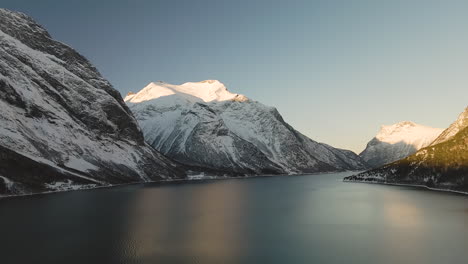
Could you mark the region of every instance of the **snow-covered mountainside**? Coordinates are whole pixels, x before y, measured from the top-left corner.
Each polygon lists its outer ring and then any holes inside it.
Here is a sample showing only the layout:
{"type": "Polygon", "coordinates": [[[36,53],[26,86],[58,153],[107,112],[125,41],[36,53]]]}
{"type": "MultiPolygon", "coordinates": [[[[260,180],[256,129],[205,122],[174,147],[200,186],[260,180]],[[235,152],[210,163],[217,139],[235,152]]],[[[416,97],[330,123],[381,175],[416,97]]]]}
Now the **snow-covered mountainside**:
{"type": "Polygon", "coordinates": [[[377,167],[399,160],[413,154],[418,150],[431,144],[441,133],[443,129],[429,127],[413,123],[413,122],[404,121],[388,126],[382,126],[377,135],[368,143],[366,148],[360,155],[370,166],[377,167]]]}
{"type": "Polygon", "coordinates": [[[442,189],[468,192],[468,186],[468,107],[450,127],[442,132],[443,140],[430,145],[418,151],[414,154],[406,158],[379,168],[375,169],[356,175],[345,178],[345,181],[409,184],[420,185],[442,189]],[[453,134],[455,126],[457,132],[453,134]]]}
{"type": "Polygon", "coordinates": [[[173,85],[161,82],[151,83],[136,94],[131,93],[125,99],[142,128],[146,141],[162,153],[182,163],[211,168],[240,175],[249,174],[290,174],[312,172],[344,170],[357,170],[367,167],[354,152],[337,149],[314,141],[301,134],[286,123],[276,109],[249,99],[242,95],[229,92],[221,82],[214,80],[208,80],[201,82],[191,82],[180,85],[173,85]]]}
{"type": "Polygon", "coordinates": [[[85,58],[68,46],[53,40],[47,31],[26,15],[0,8],[0,195],[19,194],[84,188],[131,182],[139,182],[171,177],[183,177],[184,173],[177,168],[175,163],[169,160],[146,144],[136,121],[119,94],[85,58]]]}
{"type": "Polygon", "coordinates": [[[465,128],[468,127],[468,107],[467,107],[464,112],[462,112],[454,123],[453,123],[437,137],[431,145],[435,145],[444,142],[448,140],[465,128]]]}

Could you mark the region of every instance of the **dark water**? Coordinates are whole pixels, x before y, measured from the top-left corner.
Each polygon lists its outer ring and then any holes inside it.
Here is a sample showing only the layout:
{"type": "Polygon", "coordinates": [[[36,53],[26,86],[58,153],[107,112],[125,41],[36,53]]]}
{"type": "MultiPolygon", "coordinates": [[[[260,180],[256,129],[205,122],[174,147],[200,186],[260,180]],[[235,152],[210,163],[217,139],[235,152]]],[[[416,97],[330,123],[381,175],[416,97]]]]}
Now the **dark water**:
{"type": "Polygon", "coordinates": [[[468,196],[435,192],[405,187],[344,183],[340,180],[348,174],[330,174],[306,176],[257,178],[176,184],[137,185],[122,187],[0,200],[0,263],[245,263],[466,263],[468,259],[468,196]]]}

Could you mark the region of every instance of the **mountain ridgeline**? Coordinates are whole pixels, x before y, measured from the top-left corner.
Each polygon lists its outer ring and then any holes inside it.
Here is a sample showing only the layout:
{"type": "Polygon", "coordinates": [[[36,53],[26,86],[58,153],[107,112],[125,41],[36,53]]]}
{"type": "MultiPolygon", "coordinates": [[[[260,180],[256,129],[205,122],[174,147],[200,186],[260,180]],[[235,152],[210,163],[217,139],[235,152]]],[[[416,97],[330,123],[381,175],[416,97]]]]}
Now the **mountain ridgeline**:
{"type": "Polygon", "coordinates": [[[70,47],[53,39],[45,29],[29,17],[21,13],[0,9],[0,134],[0,195],[13,195],[70,190],[137,182],[144,182],[178,178],[185,179],[204,172],[215,176],[226,175],[235,176],[269,174],[288,174],[365,169],[367,164],[353,152],[339,149],[311,140],[288,125],[275,108],[266,106],[238,94],[230,93],[219,81],[208,81],[177,86],[154,82],[138,93],[128,96],[125,103],[119,94],[88,60],[70,47]],[[138,123],[127,105],[128,103],[138,118],[138,123]]]}
{"type": "Polygon", "coordinates": [[[143,135],[136,121],[118,92],[99,73],[88,60],[68,46],[52,39],[48,32],[29,17],[21,13],[0,9],[0,181],[0,194],[11,195],[85,188],[132,182],[141,182],[172,178],[185,177],[185,172],[174,162],[166,158],[145,143],[143,135]]]}
{"type": "Polygon", "coordinates": [[[276,174],[292,174],[365,169],[366,165],[359,156],[352,152],[335,148],[312,140],[302,134],[286,123],[276,109],[252,100],[242,95],[229,92],[221,82],[214,80],[208,80],[201,82],[192,82],[179,85],[173,85],[161,82],[151,83],[139,92],[129,94],[125,99],[142,128],[146,141],[162,153],[180,162],[188,165],[206,167],[230,174],[241,175],[276,174]]]}
{"type": "Polygon", "coordinates": [[[426,147],[421,149],[411,156],[379,168],[345,178],[346,181],[385,183],[406,184],[420,185],[440,189],[468,192],[468,106],[465,110],[451,126],[445,130],[435,139],[433,143],[426,147]]]}
{"type": "Polygon", "coordinates": [[[169,179],[186,179],[199,174],[239,176],[273,174],[294,174],[366,169],[370,166],[376,169],[345,178],[349,181],[413,184],[445,189],[468,191],[468,107],[450,127],[443,131],[407,122],[383,127],[360,155],[317,142],[300,133],[287,123],[277,110],[241,95],[229,92],[221,82],[213,80],[173,85],[161,82],[151,83],[137,94],[130,94],[124,99],[87,59],[68,46],[53,39],[46,30],[29,17],[21,13],[0,9],[0,110],[0,195],[14,195],[79,189],[136,182],[145,182],[169,179]]]}

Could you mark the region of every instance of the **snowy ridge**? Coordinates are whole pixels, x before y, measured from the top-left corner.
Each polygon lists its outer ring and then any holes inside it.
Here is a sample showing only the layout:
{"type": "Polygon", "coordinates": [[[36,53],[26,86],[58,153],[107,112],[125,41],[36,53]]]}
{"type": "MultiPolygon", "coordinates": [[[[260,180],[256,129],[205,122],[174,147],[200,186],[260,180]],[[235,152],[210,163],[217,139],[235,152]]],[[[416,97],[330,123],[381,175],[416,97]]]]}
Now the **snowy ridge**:
{"type": "Polygon", "coordinates": [[[149,84],[139,92],[125,97],[124,101],[131,103],[138,103],[171,95],[177,95],[186,97],[187,99],[191,98],[195,100],[201,100],[205,102],[231,100],[241,95],[230,93],[222,83],[216,80],[206,80],[199,82],[190,82],[179,85],[174,85],[162,82],[153,82],[149,84]]]}
{"type": "Polygon", "coordinates": [[[406,121],[387,126],[382,126],[378,133],[368,144],[365,150],[359,155],[374,168],[406,157],[414,153],[418,150],[431,144],[434,140],[443,130],[438,128],[434,128],[417,124],[409,121],[406,121]]]}
{"type": "Polygon", "coordinates": [[[308,172],[361,169],[365,166],[357,155],[351,152],[341,150],[313,141],[296,131],[284,121],[276,109],[249,99],[245,96],[228,92],[222,82],[210,80],[201,82],[191,82],[180,85],[174,85],[163,83],[151,83],[138,93],[127,96],[125,100],[134,114],[142,128],[146,141],[158,150],[182,163],[234,172],[239,175],[278,174],[294,174],[308,172]]]}
{"type": "Polygon", "coordinates": [[[465,128],[468,127],[468,107],[466,107],[464,111],[458,116],[457,120],[453,123],[437,137],[431,145],[435,145],[446,141],[450,139],[454,136],[459,132],[465,128]]]}

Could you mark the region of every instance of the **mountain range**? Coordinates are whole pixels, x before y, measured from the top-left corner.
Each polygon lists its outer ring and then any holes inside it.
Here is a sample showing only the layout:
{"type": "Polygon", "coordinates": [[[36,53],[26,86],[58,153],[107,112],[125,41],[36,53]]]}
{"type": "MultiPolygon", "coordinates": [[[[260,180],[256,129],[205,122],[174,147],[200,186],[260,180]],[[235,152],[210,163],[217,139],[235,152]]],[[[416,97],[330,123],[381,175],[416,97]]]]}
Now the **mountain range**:
{"type": "Polygon", "coordinates": [[[358,155],[350,151],[335,148],[315,141],[302,134],[286,123],[276,108],[265,105],[239,94],[229,92],[223,84],[215,79],[199,82],[191,82],[180,85],[174,85],[161,82],[151,83],[136,94],[130,93],[125,100],[141,126],[146,141],[160,152],[177,161],[188,165],[201,166],[240,175],[277,174],[291,174],[349,170],[362,170],[367,166],[358,155]]]}
{"type": "Polygon", "coordinates": [[[243,95],[231,92],[218,80],[210,80],[174,85],[162,82],[151,83],[137,93],[131,93],[124,99],[87,59],[70,47],[53,39],[45,29],[29,17],[21,13],[0,9],[0,110],[0,195],[13,195],[81,189],[130,183],[166,180],[226,176],[241,176],[275,174],[294,174],[373,169],[344,179],[350,181],[415,184],[454,190],[468,190],[468,135],[468,107],[450,127],[443,131],[409,122],[402,122],[389,126],[383,126],[360,155],[313,140],[296,130],[286,122],[276,108],[262,104],[243,95]]]}
{"type": "Polygon", "coordinates": [[[287,174],[362,169],[367,167],[360,157],[353,152],[339,149],[311,140],[288,125],[275,108],[266,106],[240,95],[231,93],[218,81],[208,81],[177,86],[159,83],[152,83],[142,91],[126,98],[137,119],[119,94],[88,60],[70,47],[53,39],[45,29],[25,14],[0,8],[0,108],[0,195],[11,195],[81,189],[127,183],[189,178],[194,175],[207,173],[217,176],[227,175],[234,176],[269,174],[287,174]]]}

